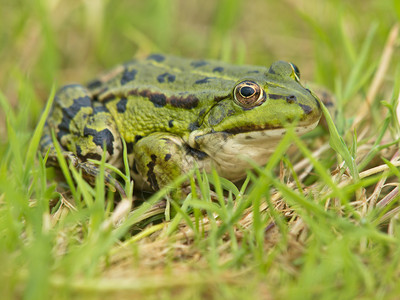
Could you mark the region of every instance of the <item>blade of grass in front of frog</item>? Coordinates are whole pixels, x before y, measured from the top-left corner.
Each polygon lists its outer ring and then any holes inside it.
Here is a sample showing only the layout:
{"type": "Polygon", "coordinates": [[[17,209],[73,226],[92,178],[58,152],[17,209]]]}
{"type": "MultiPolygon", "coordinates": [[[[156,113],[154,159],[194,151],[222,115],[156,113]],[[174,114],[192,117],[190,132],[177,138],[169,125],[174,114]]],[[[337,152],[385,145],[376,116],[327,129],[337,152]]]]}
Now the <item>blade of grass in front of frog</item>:
{"type": "Polygon", "coordinates": [[[188,194],[181,206],[175,201],[173,200],[170,202],[176,212],[176,214],[170,222],[168,222],[168,227],[166,231],[164,236],[169,236],[174,233],[182,219],[183,218],[188,226],[193,230],[195,230],[193,223],[188,214],[187,211],[189,207],[191,198],[192,198],[192,194],[188,194]]]}
{"type": "Polygon", "coordinates": [[[232,192],[229,193],[228,199],[230,198],[230,201],[226,199],[223,194],[223,188],[229,187],[233,189],[236,196],[238,194],[238,190],[236,186],[232,187],[233,183],[227,180],[220,177],[217,172],[215,168],[213,168],[211,174],[207,175],[211,180],[209,181],[213,184],[217,194],[218,202],[220,206],[222,213],[218,214],[218,217],[221,221],[221,225],[218,227],[216,235],[217,239],[221,238],[225,233],[228,233],[231,239],[231,248],[235,251],[237,247],[237,243],[235,234],[233,229],[236,222],[232,217],[235,211],[232,198],[232,192]]]}
{"type": "Polygon", "coordinates": [[[112,248],[110,251],[110,255],[118,254],[117,253],[121,250],[119,249],[125,248],[145,238],[158,231],[163,229],[168,224],[166,223],[161,223],[159,224],[153,225],[149,227],[147,227],[142,231],[135,235],[131,237],[127,240],[123,242],[116,247],[112,248]]]}
{"type": "Polygon", "coordinates": [[[226,207],[225,198],[223,194],[223,190],[221,184],[220,177],[219,177],[215,168],[212,168],[211,172],[211,176],[207,176],[207,178],[210,178],[211,177],[213,182],[208,181],[214,185],[214,188],[217,195],[217,199],[220,206],[222,210],[223,214],[221,217],[222,219],[226,219],[227,215],[226,207]]]}
{"type": "MultiPolygon", "coordinates": [[[[201,191],[202,196],[202,200],[196,199],[192,199],[190,204],[195,208],[205,210],[207,214],[211,229],[209,230],[215,233],[218,227],[217,222],[217,217],[221,211],[216,212],[215,210],[216,208],[220,209],[220,207],[214,203],[212,199],[210,185],[209,178],[205,170],[200,171],[199,168],[196,174],[196,178],[201,191]],[[198,203],[207,203],[209,208],[199,206],[194,203],[200,204],[198,203]]],[[[214,234],[209,237],[213,240],[210,242],[210,246],[214,251],[217,243],[216,240],[216,235],[214,234]]],[[[211,260],[217,259],[214,256],[211,260]]]]}
{"type": "Polygon", "coordinates": [[[65,178],[70,189],[74,199],[79,203],[79,198],[73,181],[64,155],[62,154],[62,150],[57,139],[55,135],[54,130],[51,131],[53,143],[56,151],[56,155],[58,160],[59,166],[65,178]]]}
{"type": "Polygon", "coordinates": [[[125,185],[125,192],[128,197],[132,198],[134,186],[134,182],[131,180],[129,163],[127,151],[127,148],[125,139],[122,136],[123,148],[123,161],[125,169],[125,179],[124,177],[125,185]]]}
{"type": "Polygon", "coordinates": [[[227,179],[219,176],[218,175],[214,168],[213,171],[211,174],[207,174],[208,179],[211,184],[216,185],[216,184],[220,185],[221,189],[221,193],[223,188],[224,191],[225,190],[232,192],[235,196],[238,196],[239,195],[239,191],[236,185],[227,179]],[[217,181],[216,179],[217,177],[217,181]]]}
{"type": "Polygon", "coordinates": [[[133,225],[137,224],[150,216],[145,215],[155,204],[163,199],[171,190],[180,186],[183,182],[187,180],[188,176],[191,176],[193,172],[189,172],[189,173],[179,177],[169,186],[160,190],[151,197],[139,207],[132,212],[118,227],[110,231],[106,228],[99,233],[99,235],[94,236],[90,243],[86,244],[82,251],[90,251],[90,263],[88,260],[89,267],[85,271],[89,274],[95,271],[96,262],[106,253],[112,248],[116,240],[118,240],[122,237],[131,229],[133,225]]]}
{"type": "MultiPolygon", "coordinates": [[[[195,199],[199,199],[198,190],[198,185],[196,185],[196,181],[195,178],[199,178],[200,177],[200,173],[198,169],[198,168],[197,164],[194,171],[194,176],[190,177],[191,197],[195,199]]],[[[192,210],[194,217],[194,225],[193,229],[195,233],[195,239],[199,237],[200,223],[200,221],[202,217],[202,212],[197,208],[193,208],[192,206],[192,210]]]]}
{"type": "Polygon", "coordinates": [[[190,199],[189,204],[195,208],[201,209],[207,211],[208,216],[209,215],[213,215],[215,214],[219,216],[219,215],[223,215],[224,213],[223,209],[216,203],[212,202],[208,202],[197,199],[190,199]]]}
{"type": "Polygon", "coordinates": [[[350,171],[350,173],[353,178],[353,180],[358,181],[359,179],[359,175],[356,164],[354,159],[351,155],[345,143],[339,134],[335,125],[327,109],[321,101],[320,102],[321,108],[325,118],[330,134],[330,138],[329,143],[334,150],[342,157],[350,171]]]}
{"type": "Polygon", "coordinates": [[[86,205],[89,209],[93,209],[94,199],[94,198],[96,194],[94,190],[90,185],[85,179],[83,179],[81,171],[77,171],[75,167],[72,165],[70,165],[70,170],[73,178],[77,185],[77,190],[79,190],[83,198],[83,200],[86,205]]]}
{"type": "Polygon", "coordinates": [[[195,172],[197,183],[200,189],[202,199],[208,202],[212,202],[211,196],[211,192],[207,175],[205,171],[200,171],[200,170],[197,165],[195,171],[195,172]]]}
{"type": "MultiPolygon", "coordinates": [[[[360,218],[359,214],[357,214],[355,208],[349,203],[351,196],[351,194],[345,192],[337,186],[337,185],[332,179],[323,165],[314,158],[311,153],[300,139],[294,134],[293,139],[294,143],[298,146],[303,155],[307,157],[310,161],[314,167],[314,168],[320,176],[332,189],[332,193],[327,197],[320,197],[319,201],[322,203],[327,199],[331,197],[335,197],[339,199],[342,205],[344,205],[349,212],[353,215],[355,219],[359,220],[360,218]]],[[[359,180],[355,181],[359,183],[359,180]]]]}
{"type": "MultiPolygon", "coordinates": [[[[123,197],[127,197],[126,190],[121,187],[118,180],[112,177],[109,177],[112,175],[106,175],[108,176],[106,182],[108,186],[109,189],[113,192],[118,191],[122,198],[123,197]]],[[[122,178],[126,185],[126,182],[130,182],[130,175],[128,175],[128,176],[116,167],[108,163],[104,163],[104,166],[122,178]]],[[[94,164],[99,165],[101,164],[101,162],[97,160],[92,159],[88,159],[88,161],[94,164]]],[[[130,191],[131,191],[130,195],[132,195],[133,191],[133,186],[129,184],[128,186],[130,191]]]]}
{"type": "Polygon", "coordinates": [[[298,189],[301,194],[304,194],[303,188],[298,176],[294,169],[293,165],[289,159],[283,155],[282,160],[287,167],[290,171],[291,176],[292,175],[294,182],[295,182],[298,189]]]}
{"type": "MultiPolygon", "coordinates": [[[[261,172],[261,174],[269,174],[268,177],[272,176],[270,171],[273,166],[277,165],[280,158],[281,153],[284,153],[283,150],[287,149],[289,145],[287,145],[288,142],[293,143],[296,145],[306,158],[308,158],[310,162],[314,167],[315,170],[323,181],[333,190],[338,197],[343,197],[340,190],[332,179],[330,175],[324,166],[314,158],[311,152],[307,148],[301,140],[295,133],[293,129],[289,128],[285,136],[282,140],[274,154],[271,157],[272,162],[265,167],[265,169],[261,169],[252,163],[252,165],[256,171],[261,172]]],[[[326,113],[327,111],[325,107],[326,113]]]]}
{"type": "Polygon", "coordinates": [[[118,228],[114,229],[110,238],[120,238],[131,226],[140,222],[149,216],[145,215],[152,207],[163,199],[168,193],[177,188],[191,176],[192,176],[194,171],[193,170],[181,176],[180,176],[169,185],[165,187],[158,191],[154,194],[141,205],[132,212],[118,228]]]}
{"type": "Polygon", "coordinates": [[[294,135],[294,127],[288,127],[285,135],[282,139],[269,159],[267,165],[263,168],[252,162],[250,162],[255,171],[261,175],[255,182],[254,189],[250,192],[248,197],[252,204],[253,220],[254,237],[256,242],[254,250],[260,266],[261,270],[266,270],[272,259],[271,256],[263,257],[264,246],[263,248],[265,228],[272,222],[276,224],[282,234],[282,238],[279,243],[283,248],[287,240],[287,236],[288,228],[286,223],[280,212],[277,211],[270,198],[270,188],[272,184],[270,177],[272,174],[272,170],[277,166],[292,143],[292,135],[294,135]],[[264,218],[261,213],[262,198],[266,201],[269,213],[264,218]]]}
{"type": "Polygon", "coordinates": [[[209,186],[207,174],[203,171],[201,176],[199,176],[200,172],[198,172],[197,179],[199,186],[202,191],[203,199],[190,199],[188,204],[194,209],[201,210],[205,210],[208,216],[209,226],[207,230],[208,234],[206,238],[202,237],[205,229],[199,229],[199,233],[196,238],[198,240],[203,240],[207,245],[206,249],[208,249],[204,254],[208,261],[210,265],[213,269],[217,268],[218,264],[218,254],[219,236],[218,232],[219,226],[217,223],[217,216],[221,216],[224,215],[224,212],[220,205],[211,201],[209,194],[210,189],[209,186]],[[205,199],[204,195],[208,195],[205,199]]]}
{"type": "Polygon", "coordinates": [[[95,190],[94,200],[93,205],[91,209],[89,225],[89,233],[88,238],[96,240],[98,237],[98,233],[100,230],[103,223],[106,218],[105,201],[105,171],[106,149],[105,141],[103,144],[103,151],[99,167],[99,172],[96,177],[95,190]]]}
{"type": "Polygon", "coordinates": [[[44,110],[35,129],[29,144],[26,156],[25,162],[25,166],[27,170],[30,170],[32,166],[34,159],[35,156],[38,150],[39,145],[43,130],[46,120],[52,106],[55,94],[55,89],[54,84],[51,89],[49,97],[44,110]]]}

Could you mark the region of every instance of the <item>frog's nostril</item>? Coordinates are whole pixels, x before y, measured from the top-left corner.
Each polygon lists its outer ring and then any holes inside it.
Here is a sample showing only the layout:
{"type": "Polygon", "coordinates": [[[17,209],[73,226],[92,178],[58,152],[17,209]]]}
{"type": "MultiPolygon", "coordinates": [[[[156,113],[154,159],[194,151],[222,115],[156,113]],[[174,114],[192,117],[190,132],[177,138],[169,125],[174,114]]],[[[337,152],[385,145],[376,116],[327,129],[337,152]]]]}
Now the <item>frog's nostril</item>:
{"type": "Polygon", "coordinates": [[[287,104],[288,103],[295,103],[297,101],[297,97],[294,95],[290,95],[286,97],[287,104]]]}

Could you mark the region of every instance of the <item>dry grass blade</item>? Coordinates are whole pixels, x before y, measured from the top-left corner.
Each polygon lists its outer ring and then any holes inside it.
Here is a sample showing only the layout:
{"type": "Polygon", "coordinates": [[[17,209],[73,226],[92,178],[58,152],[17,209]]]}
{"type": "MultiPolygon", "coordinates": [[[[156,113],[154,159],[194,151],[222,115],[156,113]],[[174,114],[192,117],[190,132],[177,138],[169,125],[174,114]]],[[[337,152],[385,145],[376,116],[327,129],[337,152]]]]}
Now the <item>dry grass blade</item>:
{"type": "Polygon", "coordinates": [[[358,126],[360,122],[364,120],[366,116],[370,114],[371,106],[383,82],[392,58],[398,36],[399,36],[399,24],[395,24],[392,28],[388,36],[387,41],[380,60],[378,69],[376,72],[369,89],[367,93],[366,100],[363,104],[359,111],[353,124],[351,130],[354,130],[358,126]]]}

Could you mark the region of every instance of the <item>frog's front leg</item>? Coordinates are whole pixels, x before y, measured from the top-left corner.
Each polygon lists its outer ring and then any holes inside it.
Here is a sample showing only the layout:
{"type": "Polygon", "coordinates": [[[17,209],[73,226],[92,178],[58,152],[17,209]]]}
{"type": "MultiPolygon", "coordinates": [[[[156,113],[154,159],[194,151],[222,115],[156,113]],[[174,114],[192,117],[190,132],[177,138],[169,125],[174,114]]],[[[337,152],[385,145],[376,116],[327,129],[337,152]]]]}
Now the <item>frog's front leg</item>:
{"type": "MultiPolygon", "coordinates": [[[[56,137],[62,148],[62,153],[67,160],[78,169],[81,170],[83,175],[89,182],[94,183],[95,179],[99,172],[98,166],[86,160],[90,158],[97,160],[101,159],[104,146],[106,153],[106,162],[117,166],[120,161],[122,145],[120,137],[115,123],[111,115],[103,104],[93,99],[91,95],[87,89],[80,85],[69,85],[62,88],[56,93],[52,110],[47,120],[43,135],[40,142],[41,150],[43,155],[50,149],[48,163],[52,165],[58,165],[56,151],[51,136],[51,130],[54,130],[56,137]]],[[[106,176],[106,182],[116,187],[119,191],[123,193],[122,189],[116,181],[107,173],[106,176]]]]}
{"type": "Polygon", "coordinates": [[[144,178],[147,183],[153,190],[157,190],[169,184],[175,179],[191,170],[194,166],[196,161],[202,160],[206,158],[206,154],[197,150],[190,148],[181,137],[167,133],[154,133],[141,139],[135,144],[133,149],[134,153],[134,164],[133,169],[139,173],[140,177],[144,178]]]}

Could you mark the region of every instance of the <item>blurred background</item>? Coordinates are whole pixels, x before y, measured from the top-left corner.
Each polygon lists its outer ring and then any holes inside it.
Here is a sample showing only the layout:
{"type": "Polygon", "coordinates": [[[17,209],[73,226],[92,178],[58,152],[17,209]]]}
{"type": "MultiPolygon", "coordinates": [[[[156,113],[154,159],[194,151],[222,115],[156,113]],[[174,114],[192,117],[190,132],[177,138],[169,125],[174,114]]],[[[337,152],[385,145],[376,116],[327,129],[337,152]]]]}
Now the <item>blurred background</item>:
{"type": "Polygon", "coordinates": [[[32,129],[53,86],[57,87],[70,82],[86,82],[101,72],[135,56],[143,56],[153,52],[160,52],[194,58],[206,58],[221,59],[232,63],[269,65],[274,60],[288,60],[299,65],[303,78],[315,81],[334,90],[338,79],[344,81],[358,55],[357,48],[364,40],[370,31],[375,31],[369,59],[374,65],[379,58],[390,28],[400,19],[400,1],[392,0],[383,1],[375,0],[350,1],[338,0],[319,1],[315,0],[253,1],[233,0],[123,0],[119,1],[101,0],[94,1],[86,0],[0,0],[0,86],[3,104],[0,113],[0,136],[6,136],[4,107],[9,105],[12,110],[26,110],[21,115],[21,128],[32,129]]]}

